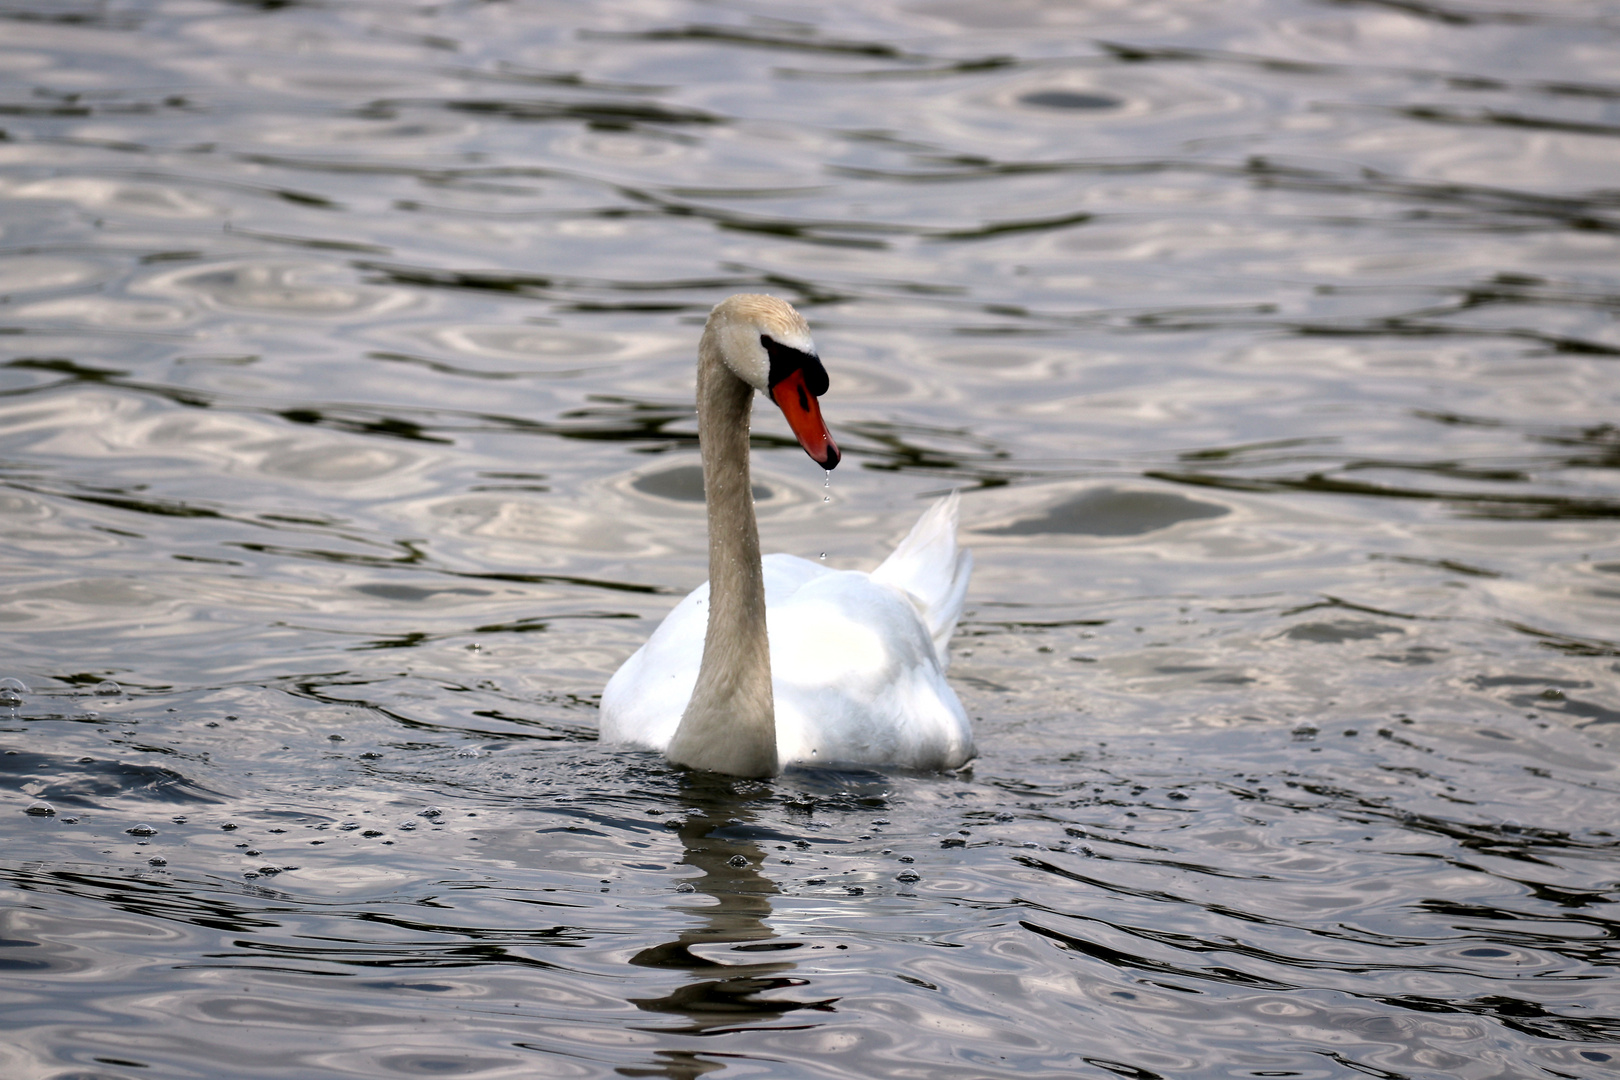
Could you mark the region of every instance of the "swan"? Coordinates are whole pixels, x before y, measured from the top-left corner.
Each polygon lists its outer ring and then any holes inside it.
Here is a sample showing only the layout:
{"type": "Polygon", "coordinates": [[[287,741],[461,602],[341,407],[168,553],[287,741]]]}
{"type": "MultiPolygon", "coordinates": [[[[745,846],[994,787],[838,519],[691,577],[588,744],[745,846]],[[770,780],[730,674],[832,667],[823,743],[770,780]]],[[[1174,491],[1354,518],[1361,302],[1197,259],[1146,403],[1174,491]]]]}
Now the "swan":
{"type": "Polygon", "coordinates": [[[816,402],[829,383],[804,319],[791,305],[775,297],[742,293],[717,304],[708,317],[698,348],[697,394],[700,446],[707,507],[710,580],[685,597],[612,677],[601,695],[600,738],[605,744],[661,751],[673,764],[742,777],[771,777],[789,766],[884,765],[933,770],[956,769],[974,756],[971,726],[945,676],[948,641],[960,615],[973,560],[956,543],[959,496],[954,492],[928,509],[895,551],[872,573],[839,571],[797,556],[774,554],[761,558],[749,466],[749,430],[753,393],[762,390],[781,408],[801,445],[814,461],[831,471],[841,458],[816,402]]]}

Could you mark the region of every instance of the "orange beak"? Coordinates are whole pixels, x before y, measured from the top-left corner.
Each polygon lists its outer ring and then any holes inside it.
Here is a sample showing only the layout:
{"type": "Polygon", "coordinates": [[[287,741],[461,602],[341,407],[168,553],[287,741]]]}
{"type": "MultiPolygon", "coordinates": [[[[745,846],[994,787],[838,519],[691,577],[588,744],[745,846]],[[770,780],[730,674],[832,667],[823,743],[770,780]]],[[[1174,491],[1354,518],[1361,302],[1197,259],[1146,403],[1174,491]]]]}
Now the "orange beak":
{"type": "Polygon", "coordinates": [[[795,370],[770,388],[770,396],[783,412],[800,444],[813,460],[828,470],[835,468],[842,457],[820,413],[818,399],[808,391],[803,370],[795,370]]]}

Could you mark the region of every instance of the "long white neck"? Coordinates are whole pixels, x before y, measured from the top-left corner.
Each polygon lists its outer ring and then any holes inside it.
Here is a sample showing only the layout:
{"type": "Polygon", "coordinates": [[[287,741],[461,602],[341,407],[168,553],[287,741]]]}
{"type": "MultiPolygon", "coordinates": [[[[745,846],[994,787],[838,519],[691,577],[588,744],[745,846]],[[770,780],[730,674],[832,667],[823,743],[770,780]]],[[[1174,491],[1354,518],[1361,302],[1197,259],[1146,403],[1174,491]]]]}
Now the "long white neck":
{"type": "Polygon", "coordinates": [[[666,754],[676,764],[747,777],[771,776],[779,773],[763,578],[749,464],[749,432],[754,390],[728,368],[721,356],[719,340],[708,327],[699,346],[698,381],[699,432],[708,520],[710,588],[708,621],[702,661],[695,689],[666,754]]]}

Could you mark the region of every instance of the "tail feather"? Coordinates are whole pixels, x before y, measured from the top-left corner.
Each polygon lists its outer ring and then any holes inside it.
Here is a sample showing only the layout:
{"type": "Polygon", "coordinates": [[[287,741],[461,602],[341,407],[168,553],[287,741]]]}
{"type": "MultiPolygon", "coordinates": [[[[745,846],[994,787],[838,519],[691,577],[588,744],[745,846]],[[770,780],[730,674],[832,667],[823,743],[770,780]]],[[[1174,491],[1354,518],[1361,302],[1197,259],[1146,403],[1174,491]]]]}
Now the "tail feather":
{"type": "Polygon", "coordinates": [[[961,614],[972,567],[971,552],[958,548],[957,537],[960,496],[954,491],[926,511],[895,550],[871,575],[874,580],[900,588],[913,598],[929,632],[942,668],[948,665],[948,642],[961,614]]]}

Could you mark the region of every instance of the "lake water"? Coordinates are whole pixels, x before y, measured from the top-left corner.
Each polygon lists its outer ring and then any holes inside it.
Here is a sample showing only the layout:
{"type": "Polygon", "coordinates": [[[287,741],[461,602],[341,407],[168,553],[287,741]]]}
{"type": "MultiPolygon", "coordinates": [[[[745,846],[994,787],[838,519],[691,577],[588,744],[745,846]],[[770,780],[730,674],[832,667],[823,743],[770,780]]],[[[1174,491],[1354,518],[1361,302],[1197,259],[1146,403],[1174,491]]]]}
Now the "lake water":
{"type": "Polygon", "coordinates": [[[1488,1078],[1620,1076],[1620,3],[1513,0],[727,2],[8,0],[0,9],[0,667],[0,1075],[18,1080],[365,1077],[1488,1078]],[[950,673],[976,727],[980,757],[962,774],[798,771],[768,782],[727,782],[596,745],[596,698],[608,676],[707,569],[692,397],[694,348],[708,307],[742,290],[780,294],[807,314],[833,382],[822,406],[847,457],[829,481],[761,407],[754,454],[764,548],[870,569],[937,494],[959,488],[976,570],[950,673]]]}

